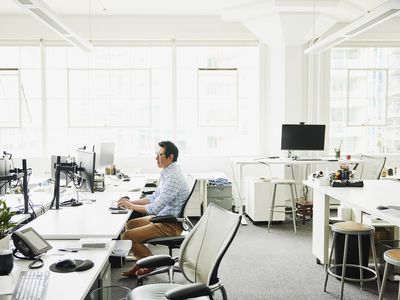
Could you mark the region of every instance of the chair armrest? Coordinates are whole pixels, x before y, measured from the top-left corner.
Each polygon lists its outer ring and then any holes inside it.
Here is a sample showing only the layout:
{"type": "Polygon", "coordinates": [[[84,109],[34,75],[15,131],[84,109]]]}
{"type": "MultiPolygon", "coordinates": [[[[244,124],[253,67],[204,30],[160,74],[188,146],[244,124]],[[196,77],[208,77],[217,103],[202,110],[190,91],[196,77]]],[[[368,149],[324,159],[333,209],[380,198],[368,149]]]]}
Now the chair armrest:
{"type": "Polygon", "coordinates": [[[176,217],[172,215],[168,215],[164,216],[156,216],[150,219],[151,222],[154,223],[174,223],[176,224],[178,222],[176,217]]]}
{"type": "Polygon", "coordinates": [[[139,260],[136,263],[139,267],[144,268],[156,268],[166,266],[173,266],[175,263],[175,259],[168,255],[154,255],[152,256],[146,257],[139,260]]]}
{"type": "Polygon", "coordinates": [[[212,294],[211,290],[210,289],[207,285],[199,283],[194,283],[192,284],[185,285],[170,290],[165,293],[165,297],[168,299],[175,300],[180,300],[204,296],[211,296],[212,294]]]}

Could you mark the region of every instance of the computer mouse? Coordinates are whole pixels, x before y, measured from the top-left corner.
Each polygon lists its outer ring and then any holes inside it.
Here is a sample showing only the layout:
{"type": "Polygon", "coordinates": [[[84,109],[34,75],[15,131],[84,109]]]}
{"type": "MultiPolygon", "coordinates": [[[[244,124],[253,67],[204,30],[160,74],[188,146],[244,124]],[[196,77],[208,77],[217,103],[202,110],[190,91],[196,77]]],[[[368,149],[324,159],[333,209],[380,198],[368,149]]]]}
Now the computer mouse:
{"type": "Polygon", "coordinates": [[[64,259],[62,260],[61,260],[56,263],[56,267],[61,268],[72,268],[76,266],[75,260],[71,259],[64,259]]]}
{"type": "Polygon", "coordinates": [[[379,205],[380,206],[375,207],[377,208],[375,209],[382,210],[388,209],[388,207],[379,205]]]}
{"type": "Polygon", "coordinates": [[[86,260],[84,261],[75,268],[75,271],[84,271],[89,269],[93,267],[94,265],[93,261],[90,260],[86,260]]]}

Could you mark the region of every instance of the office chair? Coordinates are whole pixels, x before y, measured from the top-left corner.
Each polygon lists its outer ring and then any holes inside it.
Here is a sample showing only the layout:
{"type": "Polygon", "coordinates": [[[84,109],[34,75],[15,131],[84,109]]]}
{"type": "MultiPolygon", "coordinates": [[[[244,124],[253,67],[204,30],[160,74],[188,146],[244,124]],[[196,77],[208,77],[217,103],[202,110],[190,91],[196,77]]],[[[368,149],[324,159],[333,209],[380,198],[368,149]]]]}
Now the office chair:
{"type": "MultiPolygon", "coordinates": [[[[197,184],[197,180],[189,176],[188,181],[190,192],[183,206],[177,219],[175,216],[163,216],[153,217],[150,222],[157,223],[179,223],[184,231],[182,235],[176,236],[165,236],[153,238],[144,241],[143,243],[154,245],[160,245],[167,246],[169,250],[169,254],[168,258],[173,257],[172,250],[175,249],[179,249],[181,245],[185,238],[185,232],[189,231],[193,228],[193,224],[191,222],[188,217],[185,216],[185,210],[197,184]]],[[[143,268],[157,268],[151,272],[137,277],[137,284],[139,285],[143,284],[143,278],[154,275],[164,273],[168,273],[169,278],[169,282],[173,282],[174,272],[180,272],[180,268],[177,266],[167,266],[163,264],[156,263],[155,265],[152,264],[152,260],[148,261],[145,257],[145,261],[141,260],[137,261],[137,265],[143,268]]],[[[178,260],[178,256],[174,257],[175,262],[179,261],[178,260]]]]}
{"type": "Polygon", "coordinates": [[[386,161],[386,157],[376,157],[364,155],[361,155],[360,159],[364,162],[359,165],[358,165],[353,169],[358,171],[360,168],[359,175],[356,177],[361,180],[379,180],[386,161]]]}
{"type": "MultiPolygon", "coordinates": [[[[230,212],[211,203],[197,224],[187,236],[181,246],[179,256],[179,265],[184,276],[191,284],[184,285],[169,283],[151,284],[135,288],[127,298],[129,300],[156,299],[185,299],[197,297],[203,297],[200,299],[213,299],[213,294],[216,290],[220,290],[224,300],[227,300],[227,293],[221,281],[218,277],[218,268],[223,257],[234,238],[240,225],[241,215],[230,212]]],[[[169,257],[171,266],[175,264],[174,258],[169,257]]],[[[160,259],[166,261],[165,255],[162,255],[160,259]]]]}

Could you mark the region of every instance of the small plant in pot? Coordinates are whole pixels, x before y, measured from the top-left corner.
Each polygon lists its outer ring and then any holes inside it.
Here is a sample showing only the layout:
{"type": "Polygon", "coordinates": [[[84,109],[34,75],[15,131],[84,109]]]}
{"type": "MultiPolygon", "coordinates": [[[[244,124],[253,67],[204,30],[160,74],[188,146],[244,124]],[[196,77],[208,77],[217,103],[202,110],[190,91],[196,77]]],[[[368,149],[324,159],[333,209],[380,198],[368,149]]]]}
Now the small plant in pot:
{"type": "Polygon", "coordinates": [[[0,199],[0,275],[8,275],[11,271],[13,267],[13,259],[12,252],[9,246],[10,237],[7,232],[16,225],[11,223],[11,219],[14,214],[15,213],[11,212],[5,201],[0,199]]]}

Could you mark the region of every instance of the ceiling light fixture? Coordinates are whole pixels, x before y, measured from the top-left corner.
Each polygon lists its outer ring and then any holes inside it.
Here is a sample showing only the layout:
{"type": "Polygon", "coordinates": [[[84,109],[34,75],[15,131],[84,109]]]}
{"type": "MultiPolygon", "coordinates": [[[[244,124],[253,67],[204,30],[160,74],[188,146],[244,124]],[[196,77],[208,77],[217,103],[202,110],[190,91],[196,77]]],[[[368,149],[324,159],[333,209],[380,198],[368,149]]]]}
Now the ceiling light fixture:
{"type": "Polygon", "coordinates": [[[64,24],[58,17],[54,11],[44,2],[40,0],[13,0],[18,4],[27,11],[33,16],[54,31],[64,39],[74,46],[78,47],[83,50],[88,52],[92,50],[92,45],[86,40],[75,33],[64,24]]]}
{"type": "Polygon", "coordinates": [[[348,25],[328,36],[324,38],[316,40],[314,44],[305,49],[304,54],[317,54],[329,49],[342,42],[349,39],[354,36],[383,22],[399,14],[400,10],[400,0],[389,0],[381,5],[374,9],[369,11],[365,14],[348,25]]]}

